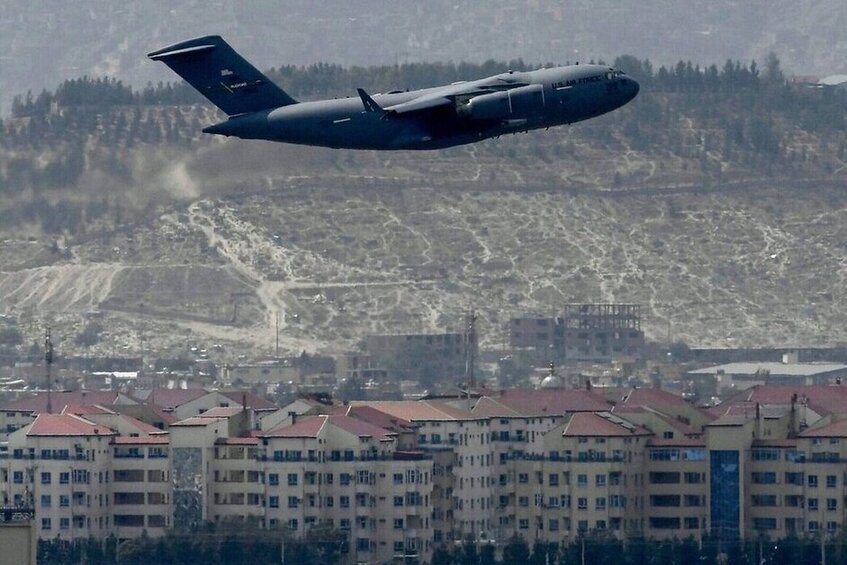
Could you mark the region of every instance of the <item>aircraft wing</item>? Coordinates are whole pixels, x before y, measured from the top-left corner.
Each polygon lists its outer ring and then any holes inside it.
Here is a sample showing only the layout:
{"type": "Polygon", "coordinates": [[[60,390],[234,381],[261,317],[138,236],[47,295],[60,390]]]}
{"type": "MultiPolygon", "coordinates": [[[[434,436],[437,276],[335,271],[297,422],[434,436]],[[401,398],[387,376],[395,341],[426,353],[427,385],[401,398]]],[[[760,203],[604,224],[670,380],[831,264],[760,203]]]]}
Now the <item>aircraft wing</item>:
{"type": "Polygon", "coordinates": [[[442,106],[446,106],[454,104],[454,98],[442,95],[436,96],[422,96],[407,102],[384,108],[385,111],[392,114],[402,114],[430,109],[442,106]]]}
{"type": "Polygon", "coordinates": [[[443,106],[455,105],[458,98],[466,100],[474,96],[525,86],[530,83],[517,79],[495,77],[494,79],[483,82],[473,82],[451,85],[437,92],[427,94],[406,102],[383,108],[388,115],[396,115],[428,110],[443,106]]]}

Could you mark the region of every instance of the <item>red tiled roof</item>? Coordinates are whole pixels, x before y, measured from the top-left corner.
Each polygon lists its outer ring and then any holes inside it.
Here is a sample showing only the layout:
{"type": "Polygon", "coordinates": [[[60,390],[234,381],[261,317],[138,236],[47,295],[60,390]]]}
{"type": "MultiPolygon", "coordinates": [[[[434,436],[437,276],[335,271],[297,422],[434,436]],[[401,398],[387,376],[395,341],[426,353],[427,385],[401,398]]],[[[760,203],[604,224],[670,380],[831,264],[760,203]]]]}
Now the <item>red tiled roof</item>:
{"type": "Polygon", "coordinates": [[[613,402],[617,405],[638,405],[651,407],[670,406],[687,406],[691,404],[680,396],[674,393],[660,389],[654,388],[611,388],[603,391],[603,395],[609,400],[613,402]]]}
{"type": "Polygon", "coordinates": [[[81,416],[96,414],[115,414],[116,412],[99,405],[66,405],[61,412],[63,414],[73,414],[81,416]]]}
{"type": "Polygon", "coordinates": [[[428,400],[414,401],[351,401],[349,405],[360,406],[369,406],[374,409],[411,422],[420,421],[445,421],[478,419],[478,417],[465,410],[455,407],[444,401],[428,400]]]}
{"type": "MultiPolygon", "coordinates": [[[[77,391],[75,392],[51,392],[52,413],[59,414],[67,405],[104,405],[116,403],[121,394],[113,391],[77,391]]],[[[18,400],[5,406],[2,410],[11,411],[32,412],[38,414],[47,412],[48,395],[44,392],[32,397],[18,400]]]]}
{"type": "Polygon", "coordinates": [[[264,437],[306,437],[313,438],[318,437],[326,425],[334,426],[359,437],[371,437],[381,441],[390,439],[395,435],[386,429],[355,418],[343,415],[318,415],[305,417],[293,424],[280,426],[261,435],[264,437]]]}
{"type": "Polygon", "coordinates": [[[38,415],[27,431],[26,436],[103,436],[116,435],[116,432],[101,424],[96,424],[76,415],[66,414],[49,414],[43,413],[38,415]]]}
{"type": "Polygon", "coordinates": [[[522,416],[522,413],[502,403],[496,398],[487,396],[479,399],[473,407],[472,412],[475,416],[494,417],[511,417],[522,416]]]}
{"type": "Polygon", "coordinates": [[[570,437],[577,436],[591,437],[598,436],[611,437],[641,435],[653,435],[649,431],[624,420],[614,416],[607,412],[577,412],[571,414],[563,429],[562,435],[570,437]]]}
{"type": "Polygon", "coordinates": [[[169,437],[167,433],[162,433],[164,434],[137,437],[127,436],[116,436],[111,442],[116,445],[169,445],[169,437]]]}
{"type": "Polygon", "coordinates": [[[159,420],[168,425],[169,425],[179,420],[172,412],[165,411],[160,407],[150,404],[138,404],[136,405],[110,405],[107,408],[117,413],[129,415],[135,418],[155,421],[159,420]],[[130,409],[128,406],[132,406],[130,409]]]}
{"type": "Polygon", "coordinates": [[[294,438],[298,437],[315,438],[319,435],[321,429],[326,423],[327,416],[323,415],[315,416],[303,417],[293,424],[285,424],[260,435],[260,437],[279,438],[294,438]]]}
{"type": "Polygon", "coordinates": [[[224,417],[228,418],[235,415],[239,413],[243,410],[241,406],[231,406],[229,407],[214,407],[200,414],[199,417],[205,417],[203,418],[214,417],[224,417]]]}
{"type": "Polygon", "coordinates": [[[847,437],[847,419],[841,419],[826,425],[816,428],[811,428],[799,433],[800,437],[807,438],[840,438],[847,437]]]}
{"type": "Polygon", "coordinates": [[[725,413],[725,407],[732,404],[747,403],[758,403],[762,405],[790,405],[794,396],[796,394],[798,406],[805,403],[816,412],[823,415],[847,413],[847,386],[839,385],[758,385],[742,391],[723,402],[713,407],[709,411],[715,414],[725,413]]]}
{"type": "Polygon", "coordinates": [[[342,405],[335,408],[332,414],[342,415],[361,420],[384,429],[397,432],[410,430],[414,430],[417,427],[411,422],[402,418],[398,418],[369,406],[364,406],[342,405]]]}
{"type": "Polygon", "coordinates": [[[496,398],[499,402],[526,416],[560,415],[571,412],[588,412],[605,411],[611,409],[611,404],[600,395],[594,392],[578,389],[543,389],[539,390],[527,389],[502,390],[496,398]]]}
{"type": "Polygon", "coordinates": [[[223,395],[237,403],[241,406],[246,394],[246,403],[249,408],[253,408],[255,410],[274,410],[279,409],[277,405],[267,399],[248,391],[230,390],[232,391],[218,391],[223,395]]]}
{"type": "Polygon", "coordinates": [[[164,408],[175,408],[210,393],[203,388],[185,389],[174,389],[158,388],[152,390],[146,399],[146,403],[155,405],[164,408]]]}
{"type": "Polygon", "coordinates": [[[337,415],[328,416],[329,423],[359,437],[371,437],[380,440],[389,440],[394,434],[387,429],[353,417],[337,415]]]}
{"type": "Polygon", "coordinates": [[[198,427],[205,426],[222,421],[226,421],[226,418],[222,417],[209,417],[193,416],[171,424],[171,426],[184,426],[188,427],[193,426],[198,427]]]}

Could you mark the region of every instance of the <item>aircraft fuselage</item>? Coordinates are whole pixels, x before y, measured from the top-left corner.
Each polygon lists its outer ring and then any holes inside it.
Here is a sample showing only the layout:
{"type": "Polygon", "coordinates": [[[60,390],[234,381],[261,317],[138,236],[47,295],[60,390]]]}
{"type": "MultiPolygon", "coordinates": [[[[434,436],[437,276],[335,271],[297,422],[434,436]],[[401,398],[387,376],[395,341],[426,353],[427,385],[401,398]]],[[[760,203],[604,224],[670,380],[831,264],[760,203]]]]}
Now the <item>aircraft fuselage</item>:
{"type": "Polygon", "coordinates": [[[638,84],[632,79],[605,66],[593,65],[576,65],[525,72],[511,72],[479,80],[420,90],[374,95],[372,99],[384,109],[426,97],[460,96],[468,90],[481,89],[510,80],[537,86],[524,101],[513,95],[516,90],[504,90],[498,93],[503,98],[495,115],[476,117],[464,111],[465,101],[420,111],[411,116],[399,117],[366,110],[362,100],[358,97],[298,103],[270,110],[232,117],[225,122],[206,128],[205,132],[251,139],[261,139],[299,144],[327,146],[337,148],[390,150],[409,149],[435,149],[470,143],[506,134],[573,123],[607,113],[629,102],[638,93],[638,84]]]}

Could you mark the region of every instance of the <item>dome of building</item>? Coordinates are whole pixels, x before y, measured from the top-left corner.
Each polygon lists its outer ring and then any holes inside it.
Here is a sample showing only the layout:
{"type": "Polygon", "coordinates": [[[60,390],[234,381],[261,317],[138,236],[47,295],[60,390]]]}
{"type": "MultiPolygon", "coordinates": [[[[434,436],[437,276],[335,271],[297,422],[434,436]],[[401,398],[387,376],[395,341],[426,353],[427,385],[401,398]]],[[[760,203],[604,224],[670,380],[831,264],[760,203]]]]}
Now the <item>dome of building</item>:
{"type": "Polygon", "coordinates": [[[550,374],[541,381],[540,386],[541,389],[555,389],[563,387],[563,382],[561,378],[555,375],[550,374]]]}

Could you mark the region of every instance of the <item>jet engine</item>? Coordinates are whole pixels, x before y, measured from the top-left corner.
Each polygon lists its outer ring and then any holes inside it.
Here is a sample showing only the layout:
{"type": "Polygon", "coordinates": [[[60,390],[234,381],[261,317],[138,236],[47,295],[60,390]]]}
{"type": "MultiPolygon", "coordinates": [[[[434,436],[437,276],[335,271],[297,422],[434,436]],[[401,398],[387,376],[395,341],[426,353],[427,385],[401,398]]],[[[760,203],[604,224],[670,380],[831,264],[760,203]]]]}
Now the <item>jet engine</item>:
{"type": "Polygon", "coordinates": [[[464,104],[457,106],[457,112],[460,116],[481,120],[525,118],[541,111],[544,106],[543,86],[538,83],[514,89],[472,97],[464,104]]]}

